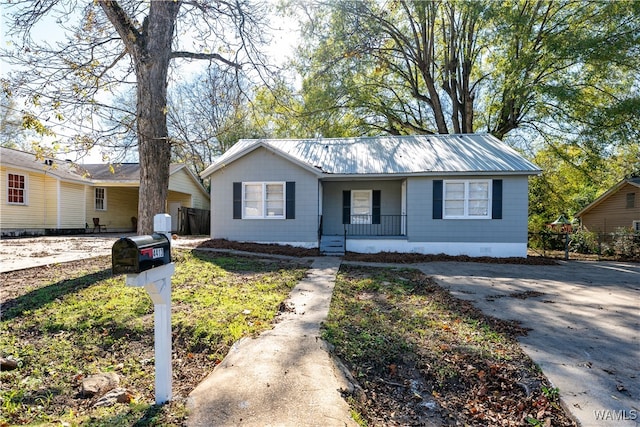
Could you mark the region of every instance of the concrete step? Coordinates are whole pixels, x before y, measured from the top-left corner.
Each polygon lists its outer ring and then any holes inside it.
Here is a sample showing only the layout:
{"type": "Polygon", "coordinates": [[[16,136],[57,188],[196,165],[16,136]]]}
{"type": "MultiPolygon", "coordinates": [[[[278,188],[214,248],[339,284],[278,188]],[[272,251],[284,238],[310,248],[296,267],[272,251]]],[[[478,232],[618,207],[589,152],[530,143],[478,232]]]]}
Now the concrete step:
{"type": "Polygon", "coordinates": [[[341,256],[345,255],[345,240],[343,236],[322,236],[320,243],[320,250],[321,254],[326,255],[334,255],[341,256]]]}

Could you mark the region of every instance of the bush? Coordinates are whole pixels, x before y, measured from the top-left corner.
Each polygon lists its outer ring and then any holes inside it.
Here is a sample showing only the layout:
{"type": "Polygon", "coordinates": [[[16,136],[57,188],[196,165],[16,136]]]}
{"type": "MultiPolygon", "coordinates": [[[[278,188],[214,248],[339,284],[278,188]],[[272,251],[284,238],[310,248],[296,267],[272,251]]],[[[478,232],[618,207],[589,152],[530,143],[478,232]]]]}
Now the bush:
{"type": "Polygon", "coordinates": [[[571,235],[571,239],[569,244],[571,252],[583,254],[592,254],[597,253],[598,249],[598,238],[597,233],[582,229],[579,229],[571,235]]]}
{"type": "Polygon", "coordinates": [[[616,254],[623,259],[640,259],[640,233],[635,232],[629,228],[621,227],[611,234],[613,241],[612,246],[616,254]]]}

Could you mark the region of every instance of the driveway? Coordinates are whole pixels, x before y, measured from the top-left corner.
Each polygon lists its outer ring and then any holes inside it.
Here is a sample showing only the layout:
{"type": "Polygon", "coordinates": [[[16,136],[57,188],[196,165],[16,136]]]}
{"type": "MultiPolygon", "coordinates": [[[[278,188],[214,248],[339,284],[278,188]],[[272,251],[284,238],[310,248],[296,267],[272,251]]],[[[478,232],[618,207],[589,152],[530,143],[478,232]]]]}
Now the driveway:
{"type": "MultiPolygon", "coordinates": [[[[28,268],[36,267],[105,255],[110,255],[113,244],[121,237],[126,237],[134,235],[133,233],[103,233],[95,234],[64,236],[47,236],[0,239],[0,273],[28,268]]],[[[171,244],[177,247],[194,247],[210,238],[209,237],[197,236],[180,236],[175,240],[171,244]]]]}
{"type": "Polygon", "coordinates": [[[640,264],[612,262],[591,262],[569,261],[557,266],[541,266],[445,262],[419,264],[419,268],[459,298],[471,301],[485,313],[502,319],[517,320],[525,327],[531,328],[528,335],[520,338],[522,348],[541,368],[553,385],[559,389],[562,401],[582,426],[640,426],[640,264]]]}

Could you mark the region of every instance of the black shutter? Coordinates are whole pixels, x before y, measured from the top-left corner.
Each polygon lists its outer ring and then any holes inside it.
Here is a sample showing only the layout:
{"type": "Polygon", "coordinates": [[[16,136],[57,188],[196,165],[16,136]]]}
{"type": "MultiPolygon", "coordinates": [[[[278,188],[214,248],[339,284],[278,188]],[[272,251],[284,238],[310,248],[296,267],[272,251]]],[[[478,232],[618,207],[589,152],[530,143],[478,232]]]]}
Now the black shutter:
{"type": "Polygon", "coordinates": [[[351,191],[349,190],[344,190],[343,193],[343,218],[342,223],[345,224],[350,224],[351,210],[350,201],[351,203],[351,191]]]}
{"type": "Polygon", "coordinates": [[[295,219],[295,182],[286,182],[286,219],[295,219]]]}
{"type": "Polygon", "coordinates": [[[433,180],[433,206],[432,219],[443,219],[443,180],[433,180]]]}
{"type": "Polygon", "coordinates": [[[233,182],[233,219],[242,219],[242,182],[233,182]]]}
{"type": "Polygon", "coordinates": [[[492,219],[502,219],[502,201],[503,179],[497,179],[492,181],[492,219]]]}
{"type": "Polygon", "coordinates": [[[373,190],[372,197],[372,224],[381,224],[381,190],[373,190]]]}

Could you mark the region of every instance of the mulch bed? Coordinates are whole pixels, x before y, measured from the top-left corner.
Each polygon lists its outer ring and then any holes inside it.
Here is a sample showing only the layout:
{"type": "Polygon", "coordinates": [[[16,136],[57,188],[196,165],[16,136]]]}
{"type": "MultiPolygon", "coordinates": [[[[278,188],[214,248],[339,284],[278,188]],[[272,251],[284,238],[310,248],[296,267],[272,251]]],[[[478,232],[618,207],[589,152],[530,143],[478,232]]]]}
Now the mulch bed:
{"type": "MultiPolygon", "coordinates": [[[[416,263],[447,261],[491,263],[529,265],[557,265],[556,261],[550,258],[530,256],[526,258],[518,257],[503,258],[485,257],[455,256],[440,254],[429,254],[385,252],[366,254],[347,252],[343,258],[348,261],[409,264],[416,263]]],[[[288,245],[266,244],[230,241],[225,239],[212,239],[202,243],[196,248],[207,248],[233,250],[299,257],[308,257],[321,256],[318,248],[310,249],[301,248],[288,245]]]]}

